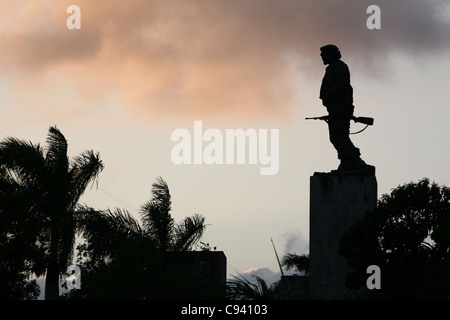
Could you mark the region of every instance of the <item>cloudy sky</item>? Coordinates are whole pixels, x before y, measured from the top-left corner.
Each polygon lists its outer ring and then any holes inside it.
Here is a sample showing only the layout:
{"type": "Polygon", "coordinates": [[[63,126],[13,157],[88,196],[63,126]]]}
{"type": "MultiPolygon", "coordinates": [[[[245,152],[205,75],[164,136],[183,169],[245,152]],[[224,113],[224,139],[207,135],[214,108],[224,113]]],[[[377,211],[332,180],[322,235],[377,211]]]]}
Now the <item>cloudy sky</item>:
{"type": "MultiPolygon", "coordinates": [[[[450,67],[450,8],[447,0],[341,1],[323,0],[131,0],[127,1],[47,0],[0,0],[0,137],[12,136],[44,145],[49,126],[56,125],[68,139],[70,157],[88,149],[99,152],[106,167],[100,176],[98,188],[88,189],[81,201],[98,209],[121,207],[138,216],[139,207],[150,198],[152,184],[158,176],[164,177],[170,187],[173,203],[173,216],[177,221],[196,212],[204,215],[209,226],[203,240],[227,255],[229,275],[264,267],[277,273],[278,267],[270,239],[274,241],[280,256],[288,252],[305,253],[309,252],[309,177],[316,171],[328,171],[337,167],[338,161],[335,151],[329,142],[325,123],[303,121],[305,116],[317,116],[325,114],[317,93],[325,70],[319,55],[319,46],[334,42],[341,50],[343,59],[350,67],[357,116],[374,116],[376,125],[352,137],[366,162],[376,166],[379,196],[400,184],[427,177],[439,184],[449,185],[450,177],[448,71],[450,67]],[[279,172],[274,175],[260,175],[260,165],[249,164],[233,165],[175,165],[170,156],[176,142],[170,140],[173,130],[184,128],[193,133],[195,121],[202,121],[203,129],[279,129],[279,172]],[[381,8],[381,30],[369,30],[366,25],[368,6],[375,3],[381,8]],[[77,4],[81,10],[81,30],[69,30],[66,25],[68,5],[77,4]]],[[[352,130],[361,129],[354,123],[352,130]]]]}

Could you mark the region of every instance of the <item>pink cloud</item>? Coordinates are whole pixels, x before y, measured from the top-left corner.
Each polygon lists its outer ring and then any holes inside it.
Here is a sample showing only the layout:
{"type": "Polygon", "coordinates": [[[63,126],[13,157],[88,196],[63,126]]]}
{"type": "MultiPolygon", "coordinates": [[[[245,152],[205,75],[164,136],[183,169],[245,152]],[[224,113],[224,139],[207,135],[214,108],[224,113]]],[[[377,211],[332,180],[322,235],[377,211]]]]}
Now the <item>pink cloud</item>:
{"type": "Polygon", "coordinates": [[[323,73],[317,50],[321,45],[332,42],[339,44],[345,57],[359,61],[368,69],[377,70],[390,49],[409,50],[414,47],[417,52],[427,52],[437,48],[448,48],[449,44],[445,37],[448,24],[436,15],[438,5],[443,5],[442,1],[434,1],[434,7],[423,1],[380,1],[383,12],[383,28],[378,35],[365,29],[366,9],[370,3],[314,0],[302,1],[287,0],[281,2],[269,0],[226,1],[138,0],[125,1],[113,0],[106,2],[82,0],[76,1],[20,1],[4,0],[0,16],[4,28],[0,35],[0,73],[18,88],[23,103],[38,103],[48,108],[54,108],[45,99],[52,96],[56,105],[58,96],[71,95],[70,104],[92,108],[107,97],[114,97],[120,106],[138,114],[211,115],[278,117],[289,116],[291,110],[299,106],[299,89],[296,84],[296,74],[323,73]],[[68,15],[65,9],[71,4],[80,5],[82,15],[82,30],[70,31],[64,26],[68,15]],[[427,48],[420,47],[420,43],[426,44],[427,48]],[[38,95],[43,101],[35,101],[38,95]],[[418,15],[413,12],[427,13],[418,15]]]}

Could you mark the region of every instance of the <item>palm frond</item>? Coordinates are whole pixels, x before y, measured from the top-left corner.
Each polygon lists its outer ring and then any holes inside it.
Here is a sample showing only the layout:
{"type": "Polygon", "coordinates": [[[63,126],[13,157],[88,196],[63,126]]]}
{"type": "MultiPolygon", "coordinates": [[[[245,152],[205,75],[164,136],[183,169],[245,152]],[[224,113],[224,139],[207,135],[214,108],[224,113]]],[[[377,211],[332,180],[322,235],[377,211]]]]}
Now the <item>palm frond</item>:
{"type": "Polygon", "coordinates": [[[108,256],[119,246],[125,242],[138,240],[139,241],[145,236],[137,220],[132,217],[127,211],[119,209],[100,211],[85,207],[78,210],[76,214],[77,228],[77,232],[83,235],[93,253],[100,256],[108,256]]]}
{"type": "Polygon", "coordinates": [[[87,187],[90,182],[96,182],[100,173],[104,167],[103,163],[100,159],[99,153],[96,154],[92,151],[85,151],[80,155],[75,157],[72,161],[69,176],[70,174],[71,180],[70,184],[69,197],[71,202],[70,206],[73,207],[75,206],[79,199],[85,191],[87,187]]]}
{"type": "Polygon", "coordinates": [[[30,142],[21,140],[14,138],[5,138],[0,144],[0,165],[4,170],[3,174],[21,185],[36,184],[40,179],[42,177],[46,175],[44,155],[43,149],[39,144],[35,145],[30,142]]]}
{"type": "Polygon", "coordinates": [[[109,225],[111,229],[120,234],[125,234],[129,238],[139,238],[142,234],[142,230],[140,225],[138,221],[127,211],[116,208],[114,211],[109,211],[111,210],[104,211],[104,215],[108,221],[108,225],[109,225]]]}
{"type": "Polygon", "coordinates": [[[142,206],[141,212],[141,216],[145,230],[149,237],[151,237],[161,251],[167,251],[172,245],[172,239],[174,228],[174,221],[169,212],[157,204],[155,201],[151,200],[142,206]]]}
{"type": "Polygon", "coordinates": [[[173,250],[178,251],[186,251],[191,250],[194,245],[201,239],[206,228],[205,222],[205,218],[200,215],[196,214],[191,217],[187,217],[181,222],[176,225],[175,230],[175,241],[173,250]]]}
{"type": "Polygon", "coordinates": [[[310,270],[310,259],[309,254],[305,254],[299,255],[295,253],[289,253],[282,257],[281,265],[287,269],[285,270],[294,270],[299,272],[303,272],[307,275],[309,274],[310,270]]]}
{"type": "Polygon", "coordinates": [[[67,153],[68,147],[67,141],[62,133],[56,127],[50,127],[47,139],[47,151],[45,159],[48,170],[54,174],[60,177],[66,174],[69,166],[67,153]]]}
{"type": "Polygon", "coordinates": [[[79,206],[75,214],[76,225],[77,225],[76,229],[79,234],[83,234],[85,238],[89,241],[102,238],[121,237],[130,237],[128,238],[140,237],[143,233],[138,221],[127,211],[116,208],[114,211],[109,210],[95,210],[91,208],[79,206]]]}
{"type": "Polygon", "coordinates": [[[270,286],[265,282],[265,280],[255,275],[251,276],[257,281],[255,282],[251,281],[243,275],[239,273],[239,277],[233,276],[234,280],[227,280],[227,298],[231,300],[272,300],[277,299],[277,296],[274,285],[270,286]]]}
{"type": "Polygon", "coordinates": [[[47,174],[43,152],[43,149],[38,145],[34,145],[30,142],[25,141],[14,138],[5,138],[0,144],[0,209],[5,218],[12,223],[21,219],[25,219],[28,221],[38,221],[42,222],[43,218],[44,212],[40,206],[45,189],[43,186],[43,179],[47,174]]]}
{"type": "Polygon", "coordinates": [[[174,221],[170,213],[171,209],[171,197],[167,183],[162,178],[158,178],[156,183],[152,184],[152,192],[153,198],[141,207],[141,218],[145,229],[147,233],[157,244],[160,251],[167,251],[172,245],[172,238],[174,230],[174,221]]]}
{"type": "Polygon", "coordinates": [[[152,184],[152,191],[153,199],[159,204],[165,208],[169,211],[171,210],[171,198],[169,188],[166,182],[161,177],[157,177],[157,182],[152,184]]]}

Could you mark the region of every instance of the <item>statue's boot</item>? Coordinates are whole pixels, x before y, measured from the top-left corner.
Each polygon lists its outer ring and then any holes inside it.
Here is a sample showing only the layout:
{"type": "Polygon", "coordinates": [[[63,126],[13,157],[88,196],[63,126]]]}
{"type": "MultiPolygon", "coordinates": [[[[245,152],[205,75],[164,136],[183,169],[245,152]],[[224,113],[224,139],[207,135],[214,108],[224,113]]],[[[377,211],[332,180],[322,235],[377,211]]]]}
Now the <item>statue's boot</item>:
{"type": "Polygon", "coordinates": [[[375,173],[375,167],[370,165],[368,165],[358,156],[359,157],[349,158],[345,158],[341,159],[341,162],[337,170],[334,170],[330,172],[334,174],[338,174],[361,175],[374,175],[375,173]]]}

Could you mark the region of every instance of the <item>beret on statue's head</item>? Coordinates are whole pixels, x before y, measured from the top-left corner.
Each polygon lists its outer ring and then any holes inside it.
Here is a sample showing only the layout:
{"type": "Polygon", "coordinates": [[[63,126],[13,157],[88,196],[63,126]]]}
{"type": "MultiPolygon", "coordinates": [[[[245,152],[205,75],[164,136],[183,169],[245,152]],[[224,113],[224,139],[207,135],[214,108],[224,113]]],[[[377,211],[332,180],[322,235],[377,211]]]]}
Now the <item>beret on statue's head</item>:
{"type": "Polygon", "coordinates": [[[338,59],[342,58],[341,57],[341,55],[340,51],[337,46],[336,46],[332,44],[328,44],[320,48],[321,52],[333,55],[334,56],[338,59]]]}

